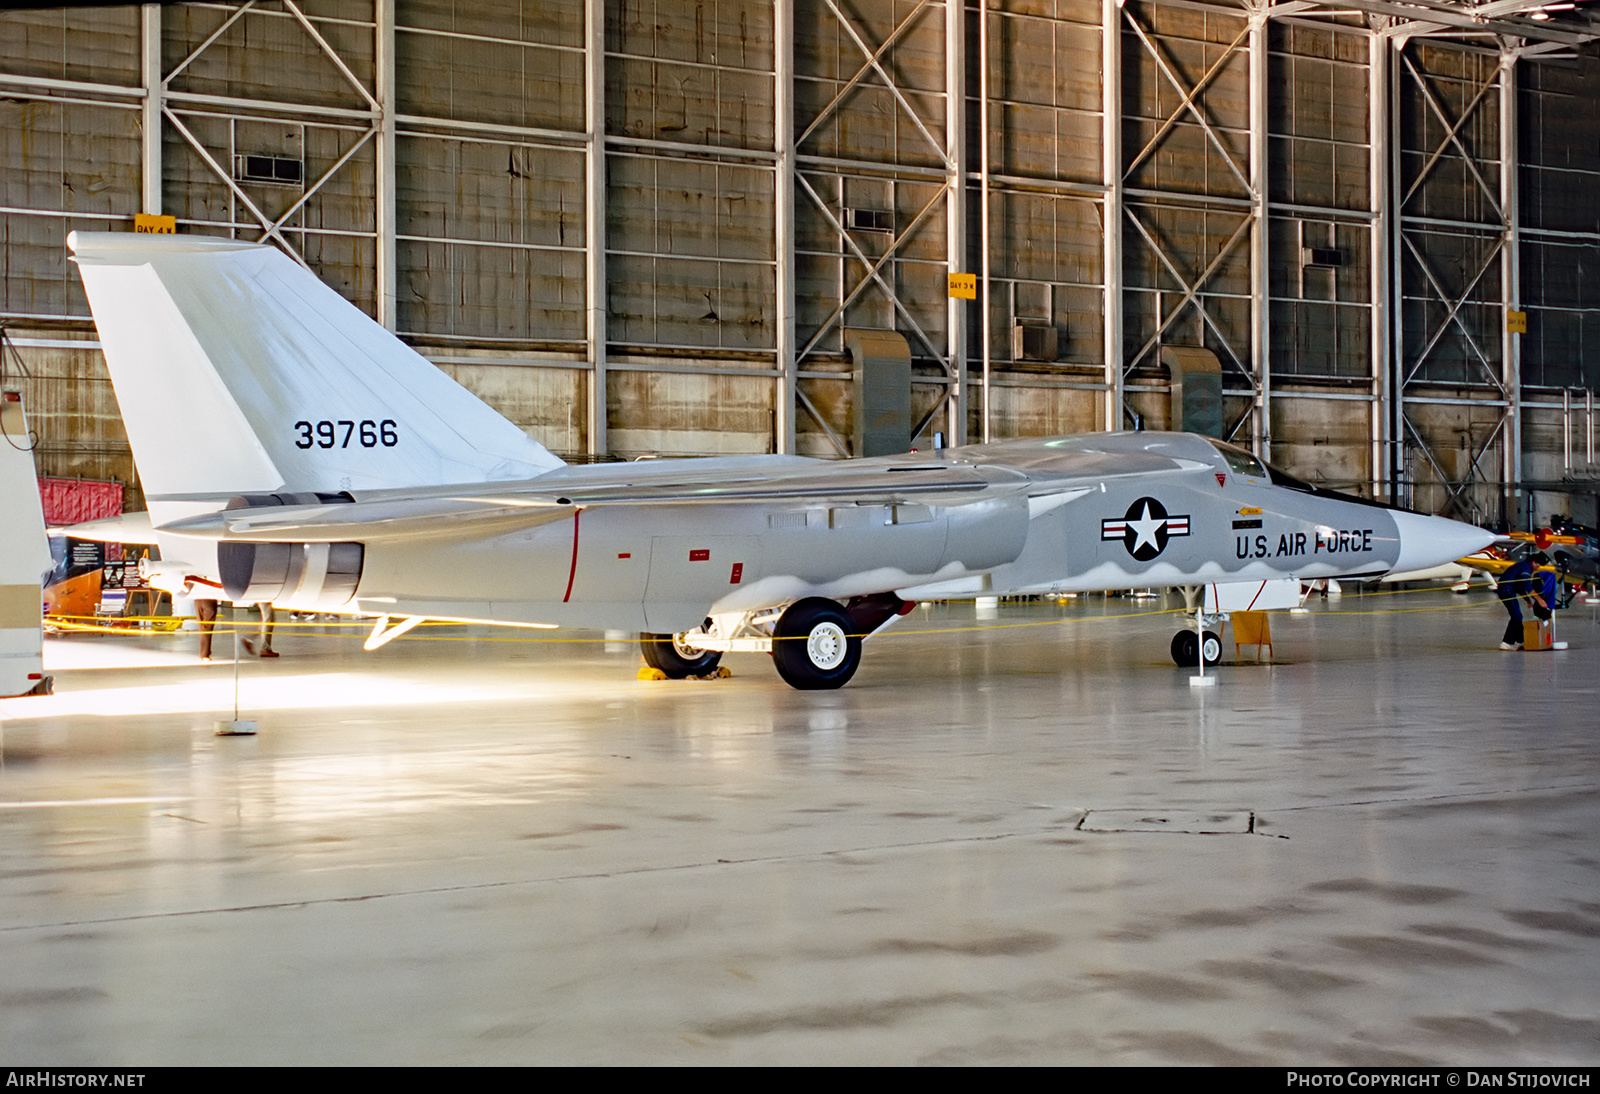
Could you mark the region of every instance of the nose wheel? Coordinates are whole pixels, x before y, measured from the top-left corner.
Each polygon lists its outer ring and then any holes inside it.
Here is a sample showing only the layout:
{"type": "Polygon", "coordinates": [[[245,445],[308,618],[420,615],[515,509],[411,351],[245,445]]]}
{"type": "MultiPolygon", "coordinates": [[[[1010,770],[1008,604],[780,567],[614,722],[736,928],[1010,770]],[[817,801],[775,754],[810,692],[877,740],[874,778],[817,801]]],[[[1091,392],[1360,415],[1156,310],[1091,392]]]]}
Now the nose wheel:
{"type": "MultiPolygon", "coordinates": [[[[1171,655],[1175,663],[1181,667],[1194,667],[1199,664],[1198,655],[1202,645],[1200,636],[1193,630],[1181,630],[1174,635],[1171,645],[1171,655]]],[[[1206,665],[1211,666],[1220,663],[1222,652],[1221,636],[1214,632],[1206,631],[1203,637],[1203,645],[1206,665]]]]}

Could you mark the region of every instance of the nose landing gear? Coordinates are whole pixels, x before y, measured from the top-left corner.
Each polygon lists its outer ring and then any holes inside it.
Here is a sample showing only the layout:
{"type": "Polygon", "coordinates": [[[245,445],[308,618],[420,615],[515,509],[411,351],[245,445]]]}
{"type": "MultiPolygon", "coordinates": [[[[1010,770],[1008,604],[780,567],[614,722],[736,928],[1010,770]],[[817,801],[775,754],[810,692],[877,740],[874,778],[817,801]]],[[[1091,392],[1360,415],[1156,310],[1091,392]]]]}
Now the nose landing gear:
{"type": "MultiPolygon", "coordinates": [[[[1199,663],[1198,654],[1201,647],[1201,637],[1193,630],[1188,629],[1177,632],[1174,636],[1171,645],[1171,655],[1176,665],[1183,667],[1196,667],[1199,663]]],[[[1222,652],[1222,643],[1220,635],[1211,631],[1205,631],[1203,644],[1206,666],[1212,666],[1220,663],[1222,652]]]]}

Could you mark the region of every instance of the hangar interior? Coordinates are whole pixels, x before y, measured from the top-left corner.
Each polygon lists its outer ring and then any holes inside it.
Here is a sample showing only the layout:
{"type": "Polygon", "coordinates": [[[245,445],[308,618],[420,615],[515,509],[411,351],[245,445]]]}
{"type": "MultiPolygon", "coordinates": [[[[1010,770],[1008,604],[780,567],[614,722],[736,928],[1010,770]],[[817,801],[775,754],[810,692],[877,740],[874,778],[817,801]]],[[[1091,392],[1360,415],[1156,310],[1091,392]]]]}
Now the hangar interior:
{"type": "MultiPolygon", "coordinates": [[[[55,640],[60,693],[0,700],[0,1055],[30,1064],[713,1063],[1576,1064],[1600,1059],[1596,644],[1522,656],[1493,651],[1504,616],[1494,601],[1431,590],[1406,601],[1317,598],[1282,622],[1265,661],[1230,660],[1222,684],[1198,689],[1166,660],[1170,612],[1097,596],[1016,604],[922,603],[842,691],[792,692],[750,653],[730,653],[736,680],[642,681],[632,635],[439,625],[365,654],[355,624],[280,621],[281,660],[198,664],[185,637],[142,632],[55,640]],[[261,720],[258,736],[218,737],[227,710],[261,720]]],[[[0,363],[31,411],[40,474],[138,483],[66,235],[170,215],[183,233],[272,241],[560,456],[573,461],[770,452],[846,457],[868,449],[1138,427],[1202,424],[1312,481],[1478,522],[1595,521],[1594,355],[1600,344],[1600,26],[1583,5],[1515,0],[1261,0],[254,0],[0,10],[0,363]],[[890,442],[867,428],[877,360],[910,373],[890,442]],[[1178,390],[1212,383],[1222,412],[1198,424],[1178,390]]],[[[1592,636],[1593,603],[1561,624],[1592,636]]]]}
{"type": "Polygon", "coordinates": [[[0,12],[1,317],[38,431],[40,473],[116,480],[138,484],[65,237],[72,229],[131,229],[136,213],[172,215],[179,231],[273,241],[567,460],[787,451],[836,458],[864,452],[871,386],[856,374],[852,342],[897,334],[913,371],[901,446],[1172,424],[1181,362],[1198,346],[1220,371],[1224,410],[1212,429],[1307,479],[1478,522],[1527,526],[1557,512],[1594,524],[1594,410],[1600,340],[1600,64],[1591,43],[1600,26],[1584,8],[1519,2],[1202,3],[1191,0],[523,0],[266,0],[0,12]],[[951,296],[950,274],[974,274],[974,300],[951,296]]]}

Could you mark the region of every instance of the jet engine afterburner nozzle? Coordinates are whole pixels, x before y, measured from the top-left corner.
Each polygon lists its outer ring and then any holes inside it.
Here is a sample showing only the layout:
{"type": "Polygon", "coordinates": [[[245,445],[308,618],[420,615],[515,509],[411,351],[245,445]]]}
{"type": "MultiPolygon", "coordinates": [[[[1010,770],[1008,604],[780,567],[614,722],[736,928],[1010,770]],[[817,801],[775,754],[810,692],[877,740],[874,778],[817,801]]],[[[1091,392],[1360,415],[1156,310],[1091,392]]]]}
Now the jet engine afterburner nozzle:
{"type": "MultiPolygon", "coordinates": [[[[222,541],[218,545],[218,562],[224,592],[234,604],[273,602],[282,606],[311,610],[331,610],[349,603],[355,594],[364,562],[364,545],[354,542],[315,543],[222,541]]],[[[273,506],[350,503],[349,494],[301,493],[258,494],[235,497],[224,512],[273,506]]]]}

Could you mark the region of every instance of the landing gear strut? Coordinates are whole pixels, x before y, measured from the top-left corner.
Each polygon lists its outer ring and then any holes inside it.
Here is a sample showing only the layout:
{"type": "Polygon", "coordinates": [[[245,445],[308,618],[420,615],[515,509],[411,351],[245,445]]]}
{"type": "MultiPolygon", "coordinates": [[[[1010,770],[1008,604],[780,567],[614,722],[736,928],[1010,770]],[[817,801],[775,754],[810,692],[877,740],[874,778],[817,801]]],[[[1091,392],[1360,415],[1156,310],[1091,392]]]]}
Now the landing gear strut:
{"type": "Polygon", "coordinates": [[[1220,663],[1222,652],[1221,634],[1208,628],[1213,625],[1220,625],[1228,619],[1225,614],[1214,613],[1204,610],[1204,586],[1179,586],[1185,601],[1185,613],[1197,625],[1177,632],[1173,637],[1170,649],[1175,664],[1184,668],[1196,667],[1199,663],[1199,656],[1203,645],[1205,666],[1212,666],[1220,663]]]}

